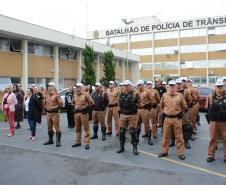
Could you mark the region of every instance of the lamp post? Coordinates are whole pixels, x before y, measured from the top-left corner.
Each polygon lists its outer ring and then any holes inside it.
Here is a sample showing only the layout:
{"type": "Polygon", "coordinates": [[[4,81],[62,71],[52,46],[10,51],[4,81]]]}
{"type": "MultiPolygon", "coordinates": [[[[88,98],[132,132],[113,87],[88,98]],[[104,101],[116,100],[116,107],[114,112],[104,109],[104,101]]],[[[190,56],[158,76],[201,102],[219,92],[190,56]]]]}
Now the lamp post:
{"type": "MultiPolygon", "coordinates": [[[[126,31],[126,34],[127,45],[126,60],[127,64],[126,71],[128,75],[128,55],[130,48],[130,46],[129,33],[126,31]]],[[[133,20],[127,21],[126,19],[122,19],[123,23],[126,25],[126,29],[127,31],[128,24],[129,25],[131,24],[135,21],[133,20]]]]}

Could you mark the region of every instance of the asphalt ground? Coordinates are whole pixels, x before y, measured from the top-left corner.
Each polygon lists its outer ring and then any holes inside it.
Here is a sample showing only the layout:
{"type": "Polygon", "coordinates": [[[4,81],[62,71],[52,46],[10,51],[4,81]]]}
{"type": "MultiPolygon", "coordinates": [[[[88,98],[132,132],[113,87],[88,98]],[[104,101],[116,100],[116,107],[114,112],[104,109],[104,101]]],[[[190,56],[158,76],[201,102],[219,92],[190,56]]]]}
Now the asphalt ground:
{"type": "MultiPolygon", "coordinates": [[[[182,161],[178,158],[174,147],[170,149],[168,158],[158,158],[157,155],[160,151],[162,138],[161,130],[159,130],[158,139],[154,139],[154,146],[147,145],[147,139],[141,138],[138,146],[139,152],[139,156],[134,156],[132,152],[132,146],[130,143],[130,136],[128,133],[124,153],[118,155],[116,152],[119,147],[119,138],[114,135],[108,136],[106,141],[101,141],[101,133],[99,128],[99,138],[95,140],[91,140],[90,149],[85,151],[84,142],[80,148],[72,148],[71,146],[75,141],[75,130],[67,128],[67,121],[65,113],[61,113],[62,146],[58,148],[54,145],[44,146],[42,143],[48,139],[45,115],[43,118],[42,124],[37,126],[37,141],[32,141],[27,139],[30,133],[26,119],[22,124],[22,128],[15,131],[15,136],[10,138],[6,136],[8,133],[8,123],[0,122],[0,185],[67,185],[71,184],[80,185],[136,185],[144,185],[148,184],[155,185],[159,185],[163,184],[170,185],[194,185],[198,184],[213,185],[226,185],[226,163],[223,162],[223,145],[219,142],[215,161],[211,163],[206,162],[209,139],[209,133],[208,126],[204,117],[204,113],[200,113],[201,117],[201,126],[198,126],[198,133],[195,141],[190,141],[192,149],[185,150],[186,160],[182,161]]],[[[91,129],[92,136],[92,125],[90,125],[91,129]]]]}

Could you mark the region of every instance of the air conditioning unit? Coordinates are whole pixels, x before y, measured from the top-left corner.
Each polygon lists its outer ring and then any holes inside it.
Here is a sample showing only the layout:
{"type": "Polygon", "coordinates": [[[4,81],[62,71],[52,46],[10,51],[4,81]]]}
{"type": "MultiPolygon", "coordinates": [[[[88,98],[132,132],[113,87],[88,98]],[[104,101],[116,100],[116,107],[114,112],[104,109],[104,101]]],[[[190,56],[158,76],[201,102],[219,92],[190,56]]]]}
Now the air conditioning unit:
{"type": "Polygon", "coordinates": [[[208,74],[210,75],[214,75],[214,71],[209,71],[208,74]]]}

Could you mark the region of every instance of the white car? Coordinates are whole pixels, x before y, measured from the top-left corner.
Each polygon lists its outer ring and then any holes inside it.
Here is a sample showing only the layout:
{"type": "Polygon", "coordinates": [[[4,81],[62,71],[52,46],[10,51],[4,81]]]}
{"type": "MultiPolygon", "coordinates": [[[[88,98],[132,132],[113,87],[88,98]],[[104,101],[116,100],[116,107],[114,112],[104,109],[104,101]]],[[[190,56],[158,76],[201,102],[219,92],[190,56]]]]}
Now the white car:
{"type": "MultiPolygon", "coordinates": [[[[67,88],[60,90],[59,93],[58,93],[63,101],[63,107],[62,105],[61,109],[65,109],[65,95],[68,90],[68,88],[67,88]]],[[[73,87],[74,92],[76,89],[76,87],[73,87]]]]}

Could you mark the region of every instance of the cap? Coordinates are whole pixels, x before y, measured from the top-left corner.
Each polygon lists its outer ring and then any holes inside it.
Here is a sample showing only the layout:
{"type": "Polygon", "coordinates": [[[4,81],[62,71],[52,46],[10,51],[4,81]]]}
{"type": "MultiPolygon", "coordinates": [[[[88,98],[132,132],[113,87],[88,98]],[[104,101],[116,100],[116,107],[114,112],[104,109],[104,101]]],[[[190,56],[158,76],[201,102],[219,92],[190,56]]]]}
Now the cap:
{"type": "Polygon", "coordinates": [[[109,81],[109,84],[115,84],[114,81],[109,81]]]}
{"type": "Polygon", "coordinates": [[[147,81],[147,84],[151,84],[152,86],[153,82],[151,81],[147,81]]]}
{"type": "Polygon", "coordinates": [[[53,82],[49,82],[49,84],[47,85],[51,86],[55,86],[55,83],[53,82]]]}
{"type": "Polygon", "coordinates": [[[123,86],[124,84],[122,81],[119,85],[119,86],[123,86]]]}
{"type": "Polygon", "coordinates": [[[168,83],[168,85],[172,85],[170,86],[175,85],[176,85],[176,82],[174,80],[170,80],[168,83]]]}
{"type": "Polygon", "coordinates": [[[144,81],[142,80],[138,80],[137,85],[144,85],[144,81]]]}
{"type": "Polygon", "coordinates": [[[78,83],[77,82],[76,87],[83,87],[83,84],[82,83],[78,83]]]}
{"type": "Polygon", "coordinates": [[[222,81],[226,81],[226,77],[224,77],[223,76],[222,81]]]}
{"type": "Polygon", "coordinates": [[[217,86],[224,86],[224,84],[222,80],[217,80],[216,84],[214,85],[217,86]]]}
{"type": "Polygon", "coordinates": [[[166,85],[168,84],[164,81],[160,84],[165,85],[166,85]]]}
{"type": "Polygon", "coordinates": [[[191,82],[192,83],[193,82],[192,79],[187,79],[187,82],[191,82]]]}
{"type": "Polygon", "coordinates": [[[179,78],[178,79],[177,78],[175,82],[177,83],[175,84],[181,84],[182,80],[179,78]]]}
{"type": "Polygon", "coordinates": [[[35,84],[32,84],[31,87],[35,87],[35,84]]]}
{"type": "Polygon", "coordinates": [[[132,84],[130,80],[125,80],[124,83],[124,85],[131,85],[132,84]]]}
{"type": "Polygon", "coordinates": [[[98,82],[97,83],[96,81],[95,86],[103,86],[98,82]]]}
{"type": "Polygon", "coordinates": [[[186,82],[187,81],[187,77],[182,77],[181,80],[182,82],[186,82]]]}

